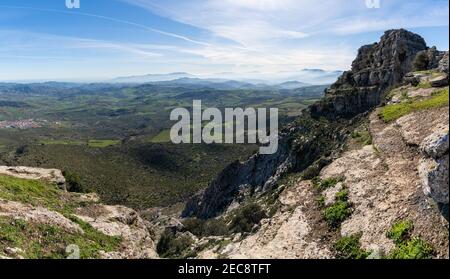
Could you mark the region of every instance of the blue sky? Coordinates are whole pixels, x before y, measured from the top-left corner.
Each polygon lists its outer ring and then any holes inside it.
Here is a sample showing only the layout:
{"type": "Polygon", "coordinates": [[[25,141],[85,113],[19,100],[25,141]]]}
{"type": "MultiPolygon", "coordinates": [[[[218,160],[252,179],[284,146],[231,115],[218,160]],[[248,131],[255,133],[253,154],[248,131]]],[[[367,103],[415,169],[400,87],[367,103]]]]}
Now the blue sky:
{"type": "Polygon", "coordinates": [[[321,1],[289,0],[80,0],[81,9],[66,9],[65,0],[0,0],[0,80],[101,80],[120,76],[175,72],[188,72],[199,75],[214,76],[230,72],[244,76],[256,73],[273,74],[281,72],[295,72],[305,68],[319,68],[327,70],[347,70],[361,45],[376,42],[385,30],[393,28],[406,28],[423,36],[430,46],[436,45],[440,50],[448,50],[449,40],[449,0],[380,0],[380,8],[370,10],[366,5],[366,0],[325,0],[321,1]]]}

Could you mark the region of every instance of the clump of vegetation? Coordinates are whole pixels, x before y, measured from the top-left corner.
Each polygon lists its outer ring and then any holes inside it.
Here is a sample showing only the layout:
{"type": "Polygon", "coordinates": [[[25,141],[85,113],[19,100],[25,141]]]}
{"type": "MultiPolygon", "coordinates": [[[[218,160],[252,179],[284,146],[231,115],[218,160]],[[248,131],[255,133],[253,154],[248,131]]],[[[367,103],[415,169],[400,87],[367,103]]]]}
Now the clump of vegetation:
{"type": "Polygon", "coordinates": [[[417,83],[416,88],[425,89],[432,88],[432,86],[430,82],[422,82],[418,84],[417,83]]]}
{"type": "Polygon", "coordinates": [[[322,195],[321,195],[316,199],[318,207],[321,208],[325,207],[325,197],[322,195]]]}
{"type": "Polygon", "coordinates": [[[332,177],[322,180],[318,179],[320,178],[316,178],[312,180],[313,186],[317,191],[321,192],[329,188],[336,186],[336,184],[343,181],[344,179],[344,177],[332,177]]]}
{"type": "Polygon", "coordinates": [[[24,145],[17,147],[15,153],[15,154],[19,156],[25,154],[27,152],[28,148],[28,146],[27,145],[24,145]]]}
{"type": "Polygon", "coordinates": [[[428,69],[429,61],[430,63],[428,56],[426,55],[427,54],[422,52],[418,54],[417,54],[413,61],[413,67],[414,71],[423,71],[428,69]]]}
{"type": "Polygon", "coordinates": [[[190,252],[189,247],[194,243],[193,239],[189,236],[185,234],[177,234],[177,232],[173,230],[168,228],[162,234],[157,244],[157,252],[161,257],[166,258],[185,258],[188,253],[190,252]]]}
{"type": "Polygon", "coordinates": [[[348,200],[348,195],[349,193],[347,188],[344,184],[342,188],[339,192],[337,192],[335,196],[335,200],[338,201],[347,202],[348,200]]]}
{"type": "Polygon", "coordinates": [[[301,178],[305,180],[308,180],[313,179],[319,175],[321,170],[328,164],[330,163],[330,159],[326,158],[323,157],[319,159],[312,164],[308,166],[308,168],[303,171],[301,175],[301,178]]]}
{"type": "Polygon", "coordinates": [[[345,201],[341,201],[339,200],[324,210],[324,217],[326,221],[331,228],[338,228],[343,221],[344,221],[351,215],[352,211],[351,205],[349,202],[345,201]]]}
{"type": "Polygon", "coordinates": [[[199,237],[212,236],[220,236],[227,235],[229,232],[226,223],[221,219],[212,219],[204,220],[196,218],[188,218],[183,221],[184,229],[199,237]]]}
{"type": "Polygon", "coordinates": [[[406,220],[395,223],[392,227],[387,233],[387,237],[393,240],[396,246],[390,253],[386,258],[393,259],[431,259],[434,252],[434,250],[431,245],[419,237],[412,237],[412,233],[414,226],[412,221],[406,220]]]}
{"type": "Polygon", "coordinates": [[[363,131],[355,131],[351,134],[352,138],[362,145],[371,145],[373,140],[372,141],[372,137],[369,131],[365,130],[363,131]]]}
{"type": "Polygon", "coordinates": [[[85,190],[78,175],[72,172],[66,170],[64,171],[63,172],[63,176],[65,177],[66,181],[66,186],[68,191],[71,192],[75,192],[80,193],[85,192],[85,190]]]}
{"type": "Polygon", "coordinates": [[[236,213],[231,222],[230,226],[230,230],[234,232],[240,233],[245,232],[251,232],[254,226],[258,224],[263,219],[267,217],[265,212],[257,203],[251,203],[246,205],[240,210],[236,213]]]}
{"type": "Polygon", "coordinates": [[[431,259],[434,252],[432,246],[425,241],[418,237],[416,237],[410,240],[409,240],[402,244],[396,246],[391,252],[388,256],[389,259],[431,259]]]}
{"type": "Polygon", "coordinates": [[[409,239],[414,228],[413,222],[409,220],[405,220],[394,224],[390,230],[386,234],[388,238],[393,239],[394,243],[399,244],[403,243],[409,239]]]}
{"type": "Polygon", "coordinates": [[[336,258],[341,259],[366,259],[371,253],[365,250],[360,247],[360,242],[361,234],[356,234],[354,235],[346,236],[342,237],[334,244],[334,248],[336,252],[336,258]]]}
{"type": "Polygon", "coordinates": [[[423,100],[414,100],[398,104],[389,105],[384,107],[381,111],[379,115],[385,122],[393,121],[403,116],[413,112],[423,110],[442,107],[449,105],[449,90],[450,89],[446,88],[434,94],[431,98],[423,100]]]}
{"type": "Polygon", "coordinates": [[[121,242],[121,238],[109,236],[99,232],[86,223],[76,219],[76,221],[84,231],[84,234],[72,233],[67,232],[60,227],[29,222],[19,219],[0,217],[0,251],[7,247],[18,247],[22,250],[20,255],[28,259],[44,259],[48,258],[55,259],[62,259],[67,257],[66,251],[66,247],[72,244],[77,245],[80,249],[80,259],[87,259],[100,258],[99,251],[111,252],[117,249],[121,242]]]}

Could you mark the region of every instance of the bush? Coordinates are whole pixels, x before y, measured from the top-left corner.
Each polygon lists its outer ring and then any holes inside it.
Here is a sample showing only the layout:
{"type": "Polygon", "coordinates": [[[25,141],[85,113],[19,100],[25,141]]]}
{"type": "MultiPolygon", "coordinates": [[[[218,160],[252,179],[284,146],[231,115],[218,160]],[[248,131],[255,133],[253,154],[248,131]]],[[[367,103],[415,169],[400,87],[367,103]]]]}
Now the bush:
{"type": "Polygon", "coordinates": [[[85,191],[80,179],[78,175],[69,171],[65,170],[64,172],[63,170],[63,176],[64,176],[66,180],[67,190],[71,192],[74,192],[81,193],[85,191]]]}
{"type": "Polygon", "coordinates": [[[401,244],[410,239],[411,234],[414,228],[413,222],[409,220],[405,220],[407,221],[402,221],[394,224],[391,229],[386,233],[387,237],[393,240],[395,244],[401,244]]]}
{"type": "Polygon", "coordinates": [[[345,186],[345,184],[342,189],[338,192],[336,193],[335,198],[336,201],[340,201],[347,202],[348,200],[348,190],[345,186]]]}
{"type": "Polygon", "coordinates": [[[346,236],[341,238],[334,244],[334,248],[336,251],[336,257],[339,259],[363,259],[367,258],[370,254],[371,253],[362,249],[361,249],[359,241],[360,241],[361,235],[362,234],[355,234],[357,235],[346,236]]]}
{"type": "Polygon", "coordinates": [[[193,244],[192,238],[187,235],[179,235],[174,231],[170,229],[166,229],[162,234],[156,248],[157,252],[161,257],[166,258],[183,258],[188,251],[189,247],[193,244]]]}
{"type": "Polygon", "coordinates": [[[428,57],[424,52],[417,54],[413,61],[413,69],[416,71],[420,71],[427,70],[429,65],[429,59],[428,57]]]}
{"type": "Polygon", "coordinates": [[[344,201],[338,201],[332,205],[324,210],[324,217],[326,221],[330,227],[335,228],[339,227],[342,222],[348,218],[351,214],[352,210],[351,211],[351,206],[348,202],[344,201]]]}
{"type": "Polygon", "coordinates": [[[432,258],[434,251],[431,245],[425,241],[418,237],[412,238],[412,232],[414,228],[414,225],[412,221],[406,220],[394,224],[390,230],[386,234],[389,238],[393,240],[396,246],[390,253],[388,256],[389,259],[428,259],[432,258]]]}
{"type": "Polygon", "coordinates": [[[20,147],[16,148],[15,154],[21,156],[19,155],[24,155],[28,150],[28,146],[26,145],[21,145],[23,146],[18,146],[20,147]]]}
{"type": "Polygon", "coordinates": [[[242,210],[237,213],[232,219],[230,227],[231,231],[236,232],[249,232],[253,229],[254,225],[258,224],[262,219],[267,217],[265,212],[258,204],[252,203],[243,207],[242,210]]]}
{"type": "Polygon", "coordinates": [[[226,223],[221,219],[213,219],[203,220],[195,218],[188,218],[183,221],[184,229],[199,237],[210,236],[221,236],[229,234],[226,223]]]}
{"type": "Polygon", "coordinates": [[[433,248],[425,241],[417,237],[396,246],[391,252],[388,257],[390,259],[431,259],[434,252],[433,248]]]}

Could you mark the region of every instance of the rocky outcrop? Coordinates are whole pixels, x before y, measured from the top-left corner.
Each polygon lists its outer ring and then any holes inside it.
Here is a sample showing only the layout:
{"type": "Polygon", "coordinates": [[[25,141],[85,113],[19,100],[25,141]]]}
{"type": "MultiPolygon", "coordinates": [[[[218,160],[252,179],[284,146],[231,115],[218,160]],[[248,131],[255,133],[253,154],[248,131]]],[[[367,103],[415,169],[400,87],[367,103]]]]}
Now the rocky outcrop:
{"type": "Polygon", "coordinates": [[[438,68],[441,72],[449,73],[449,51],[445,52],[441,60],[439,61],[438,68]]]}
{"type": "Polygon", "coordinates": [[[326,95],[324,99],[310,107],[311,114],[315,117],[325,116],[330,118],[341,117],[352,117],[358,114],[366,111],[382,103],[386,89],[390,88],[400,83],[405,75],[412,70],[412,62],[418,52],[426,50],[427,46],[423,38],[418,35],[402,29],[386,31],[379,42],[371,45],[364,46],[359,49],[357,58],[353,62],[351,71],[346,72],[326,91],[326,95]]]}
{"type": "Polygon", "coordinates": [[[95,204],[80,210],[76,216],[82,220],[88,223],[94,228],[107,235],[121,237],[123,250],[118,251],[102,253],[102,258],[115,259],[132,259],[157,258],[153,236],[150,232],[148,222],[142,219],[137,212],[129,208],[122,206],[114,206],[95,204]]]}
{"type": "Polygon", "coordinates": [[[59,213],[42,207],[36,207],[18,202],[4,200],[0,199],[0,216],[7,217],[12,217],[16,219],[22,219],[26,221],[42,224],[56,226],[63,229],[68,232],[75,233],[83,233],[83,231],[78,224],[73,223],[73,222],[59,213]]]}
{"type": "Polygon", "coordinates": [[[422,143],[420,147],[423,157],[420,162],[419,169],[419,174],[422,180],[423,190],[426,195],[434,199],[438,203],[448,205],[449,201],[449,152],[448,154],[449,146],[449,140],[448,127],[443,126],[440,130],[427,137],[422,143]]]}
{"type": "Polygon", "coordinates": [[[352,125],[358,122],[357,118],[349,120],[345,119],[338,119],[342,116],[353,117],[357,114],[365,112],[381,103],[382,97],[386,89],[402,81],[405,74],[411,71],[412,60],[418,52],[427,48],[425,41],[418,35],[401,29],[387,31],[378,43],[362,47],[359,51],[358,56],[352,65],[352,71],[345,72],[333,86],[327,92],[325,99],[313,105],[296,121],[288,125],[284,134],[281,138],[278,152],[272,155],[266,155],[256,154],[244,163],[236,162],[230,165],[210,184],[206,190],[189,200],[183,212],[182,217],[193,216],[201,218],[207,218],[214,217],[223,212],[232,204],[248,193],[263,192],[275,184],[280,175],[291,170],[302,171],[307,168],[320,170],[331,155],[338,153],[348,135],[352,125]],[[322,116],[329,117],[331,121],[327,124],[318,120],[322,116]],[[310,166],[322,157],[316,166],[310,166]]]}
{"type": "Polygon", "coordinates": [[[15,177],[24,179],[37,180],[44,180],[53,183],[57,184],[61,189],[65,189],[65,185],[66,181],[63,175],[61,170],[55,169],[48,169],[38,168],[19,166],[0,166],[0,174],[7,175],[15,177]]]}
{"type": "Polygon", "coordinates": [[[288,135],[282,135],[279,142],[279,147],[276,153],[269,155],[256,154],[244,162],[234,162],[227,167],[211,182],[209,186],[204,192],[200,193],[189,200],[182,214],[183,217],[192,216],[196,216],[200,218],[209,218],[214,217],[223,212],[230,204],[241,196],[245,196],[247,192],[252,191],[264,190],[271,187],[283,173],[287,172],[295,163],[293,154],[291,153],[288,135]]]}
{"type": "Polygon", "coordinates": [[[442,60],[445,56],[447,53],[447,62],[448,60],[448,52],[442,51],[437,50],[435,46],[434,46],[430,48],[429,49],[418,52],[417,55],[423,55],[426,57],[427,67],[425,70],[429,70],[439,68],[440,64],[442,60]]]}
{"type": "MultiPolygon", "coordinates": [[[[158,258],[154,241],[155,237],[151,225],[141,217],[135,210],[122,206],[105,205],[100,203],[97,194],[85,194],[73,193],[58,189],[56,184],[62,184],[63,178],[60,170],[22,167],[0,167],[0,176],[12,176],[17,179],[3,179],[0,185],[0,226],[7,225],[19,237],[31,238],[30,243],[43,243],[32,252],[53,253],[59,257],[65,257],[64,250],[67,244],[63,238],[55,239],[52,233],[48,235],[41,230],[50,230],[66,235],[68,239],[75,239],[91,244],[94,250],[83,257],[89,257],[113,259],[127,259],[158,258]],[[23,230],[17,229],[16,219],[21,221],[27,229],[23,230]],[[28,180],[42,180],[38,184],[28,180]],[[117,239],[117,242],[111,243],[112,239],[117,239]],[[49,241],[58,243],[53,246],[49,241]]],[[[30,250],[26,243],[5,240],[5,242],[0,241],[0,258],[30,258],[30,250]]],[[[90,249],[80,245],[77,249],[90,249]]],[[[5,236],[0,234],[0,239],[5,236]]]]}

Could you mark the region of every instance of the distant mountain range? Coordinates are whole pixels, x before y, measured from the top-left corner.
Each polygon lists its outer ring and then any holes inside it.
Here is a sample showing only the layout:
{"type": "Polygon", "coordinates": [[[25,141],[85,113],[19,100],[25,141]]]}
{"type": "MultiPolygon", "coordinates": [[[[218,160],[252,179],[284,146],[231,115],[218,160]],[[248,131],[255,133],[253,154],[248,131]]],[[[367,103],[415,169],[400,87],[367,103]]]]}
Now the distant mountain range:
{"type": "Polygon", "coordinates": [[[112,83],[155,83],[167,85],[170,83],[176,85],[200,85],[218,87],[222,85],[228,89],[253,88],[268,87],[273,87],[277,89],[292,89],[299,88],[311,85],[320,85],[333,83],[342,73],[342,71],[327,71],[320,69],[305,69],[295,72],[280,72],[272,74],[268,74],[256,72],[251,72],[243,74],[229,73],[225,73],[206,75],[195,75],[184,72],[178,72],[166,74],[151,74],[136,76],[121,77],[108,81],[112,83]]]}
{"type": "Polygon", "coordinates": [[[147,83],[151,82],[168,81],[180,79],[185,78],[195,78],[195,76],[188,73],[182,72],[173,72],[175,73],[163,74],[150,74],[137,76],[133,76],[119,77],[112,80],[111,81],[111,82],[116,83],[147,83]]]}

